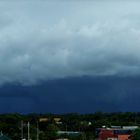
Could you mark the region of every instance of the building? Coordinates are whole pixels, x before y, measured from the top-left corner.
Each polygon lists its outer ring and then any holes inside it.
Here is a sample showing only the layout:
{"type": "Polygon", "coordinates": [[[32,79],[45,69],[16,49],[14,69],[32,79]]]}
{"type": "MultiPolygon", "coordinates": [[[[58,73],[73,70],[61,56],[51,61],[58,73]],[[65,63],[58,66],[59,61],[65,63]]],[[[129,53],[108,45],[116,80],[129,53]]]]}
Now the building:
{"type": "Polygon", "coordinates": [[[55,123],[58,124],[62,124],[61,118],[54,118],[55,123]]]}
{"type": "Polygon", "coordinates": [[[129,134],[120,134],[122,135],[118,135],[118,140],[128,140],[130,136],[129,134]]]}
{"type": "Polygon", "coordinates": [[[66,138],[61,138],[59,139],[55,139],[58,140],[69,140],[66,138]]]}
{"type": "Polygon", "coordinates": [[[99,136],[98,135],[99,139],[100,140],[118,140],[117,137],[118,136],[114,133],[113,129],[109,129],[103,128],[104,129],[100,129],[99,136]]]}
{"type": "Polygon", "coordinates": [[[43,117],[45,118],[41,118],[40,117],[39,122],[46,122],[50,119],[43,117]]]}
{"type": "Polygon", "coordinates": [[[129,140],[129,138],[132,132],[132,130],[121,128],[116,128],[118,129],[112,128],[101,128],[99,132],[98,138],[100,139],[98,140],[129,140]]]}
{"type": "Polygon", "coordinates": [[[82,133],[75,131],[58,131],[57,134],[60,135],[64,134],[69,135],[80,135],[82,133]]]}

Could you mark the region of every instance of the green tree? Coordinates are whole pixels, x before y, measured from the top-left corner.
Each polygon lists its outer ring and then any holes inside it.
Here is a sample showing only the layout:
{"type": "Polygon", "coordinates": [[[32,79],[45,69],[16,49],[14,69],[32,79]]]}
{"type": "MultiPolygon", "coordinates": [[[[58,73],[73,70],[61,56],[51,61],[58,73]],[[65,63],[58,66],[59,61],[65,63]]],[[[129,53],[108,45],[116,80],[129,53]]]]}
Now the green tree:
{"type": "Polygon", "coordinates": [[[133,132],[131,136],[131,140],[140,140],[140,128],[137,129],[133,132]]]}
{"type": "Polygon", "coordinates": [[[49,124],[47,127],[45,134],[46,138],[46,139],[51,140],[56,140],[57,136],[57,133],[58,129],[56,125],[54,124],[49,124]]]}

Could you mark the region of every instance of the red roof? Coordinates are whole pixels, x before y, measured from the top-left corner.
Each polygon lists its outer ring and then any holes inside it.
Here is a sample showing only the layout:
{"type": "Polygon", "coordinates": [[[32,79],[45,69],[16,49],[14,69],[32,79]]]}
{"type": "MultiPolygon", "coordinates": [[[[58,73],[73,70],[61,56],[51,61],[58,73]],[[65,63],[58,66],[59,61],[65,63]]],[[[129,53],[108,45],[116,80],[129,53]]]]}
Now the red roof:
{"type": "Polygon", "coordinates": [[[118,140],[127,140],[130,136],[131,135],[125,134],[121,135],[118,135],[118,140]]]}
{"type": "Polygon", "coordinates": [[[101,129],[100,133],[99,134],[99,138],[102,140],[104,140],[108,138],[116,138],[117,137],[114,133],[112,129],[101,129]]]}
{"type": "Polygon", "coordinates": [[[102,140],[106,140],[108,138],[118,138],[118,140],[127,140],[128,139],[130,135],[128,134],[114,134],[114,130],[112,129],[101,129],[100,133],[99,134],[99,138],[102,140]]]}

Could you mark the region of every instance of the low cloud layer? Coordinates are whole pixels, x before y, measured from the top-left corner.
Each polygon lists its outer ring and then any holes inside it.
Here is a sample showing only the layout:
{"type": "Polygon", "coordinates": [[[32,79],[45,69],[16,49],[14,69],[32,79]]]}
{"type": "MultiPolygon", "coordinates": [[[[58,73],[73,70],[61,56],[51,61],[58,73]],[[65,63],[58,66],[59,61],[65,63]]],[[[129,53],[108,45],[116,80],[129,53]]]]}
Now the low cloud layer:
{"type": "Polygon", "coordinates": [[[68,113],[72,112],[85,113],[92,113],[97,111],[110,112],[119,112],[124,111],[131,112],[139,111],[140,85],[140,77],[127,77],[105,76],[92,77],[68,78],[56,80],[51,80],[38,85],[25,86],[19,85],[6,84],[0,87],[0,112],[3,113],[17,112],[22,113],[27,113],[36,112],[41,113],[45,112],[58,113],[68,113]]]}
{"type": "Polygon", "coordinates": [[[119,2],[104,1],[96,2],[97,1],[89,2],[69,2],[55,1],[51,2],[47,1],[29,1],[19,2],[15,1],[11,2],[5,1],[7,2],[1,2],[0,11],[0,20],[1,18],[0,27],[0,85],[9,82],[17,82],[23,84],[34,84],[41,80],[56,79],[58,78],[82,76],[86,75],[91,76],[113,75],[126,76],[140,75],[140,57],[139,53],[140,49],[140,21],[139,19],[140,11],[138,6],[139,2],[135,1],[133,3],[129,1],[119,2]]]}

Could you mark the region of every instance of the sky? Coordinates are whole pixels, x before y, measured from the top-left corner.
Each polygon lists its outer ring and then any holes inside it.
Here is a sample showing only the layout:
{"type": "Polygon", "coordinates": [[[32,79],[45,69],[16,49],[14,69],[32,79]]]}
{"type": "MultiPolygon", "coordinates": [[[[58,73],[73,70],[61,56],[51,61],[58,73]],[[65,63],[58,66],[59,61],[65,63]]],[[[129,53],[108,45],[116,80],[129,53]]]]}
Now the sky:
{"type": "Polygon", "coordinates": [[[84,113],[90,113],[98,111],[108,112],[127,111],[139,111],[139,94],[140,90],[139,86],[140,82],[140,26],[140,8],[139,10],[140,2],[137,0],[71,0],[70,1],[64,0],[1,0],[0,3],[0,112],[17,112],[21,113],[40,112],[63,113],[73,112],[84,113]]]}

